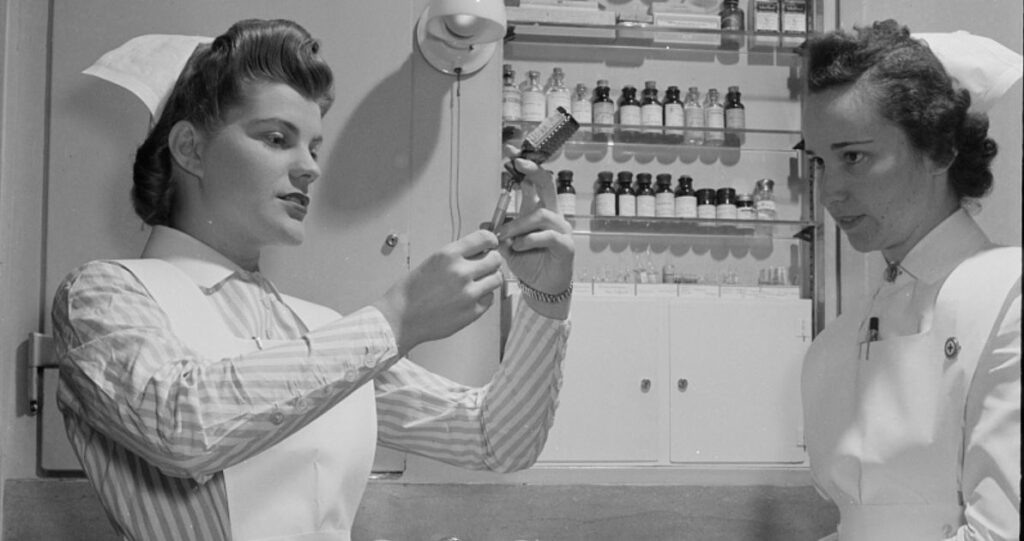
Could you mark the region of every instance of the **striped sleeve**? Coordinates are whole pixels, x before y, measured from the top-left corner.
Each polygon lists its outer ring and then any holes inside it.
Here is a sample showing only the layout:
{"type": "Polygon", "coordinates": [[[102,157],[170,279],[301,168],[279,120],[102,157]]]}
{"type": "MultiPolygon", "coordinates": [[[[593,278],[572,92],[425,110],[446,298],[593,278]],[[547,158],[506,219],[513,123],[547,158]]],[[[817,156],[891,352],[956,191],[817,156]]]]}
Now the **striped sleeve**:
{"type": "Polygon", "coordinates": [[[561,384],[561,365],[570,328],[569,322],[544,318],[520,301],[507,343],[503,361],[489,383],[479,388],[467,387],[430,372],[405,358],[376,377],[379,441],[385,446],[418,454],[464,468],[505,472],[520,470],[532,466],[542,450],[552,423],[561,384]]]}
{"type": "Polygon", "coordinates": [[[259,452],[297,431],[397,360],[397,347],[387,322],[374,308],[367,308],[278,346],[231,358],[204,358],[186,346],[171,332],[167,316],[133,275],[121,266],[110,262],[93,262],[76,271],[57,289],[52,314],[62,381],[58,398],[61,406],[169,475],[201,480],[259,452]]]}

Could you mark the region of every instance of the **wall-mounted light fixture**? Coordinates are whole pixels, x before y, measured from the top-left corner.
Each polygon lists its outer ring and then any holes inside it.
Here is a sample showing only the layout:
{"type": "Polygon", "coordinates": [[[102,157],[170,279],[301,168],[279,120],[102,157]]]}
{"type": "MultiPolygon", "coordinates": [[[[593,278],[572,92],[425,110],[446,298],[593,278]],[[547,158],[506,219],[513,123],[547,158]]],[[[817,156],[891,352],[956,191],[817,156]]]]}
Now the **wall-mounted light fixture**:
{"type": "Polygon", "coordinates": [[[473,73],[485,65],[494,53],[498,43],[505,35],[507,19],[503,0],[431,0],[422,13],[417,23],[416,34],[419,49],[429,64],[441,72],[452,75],[473,73]]]}

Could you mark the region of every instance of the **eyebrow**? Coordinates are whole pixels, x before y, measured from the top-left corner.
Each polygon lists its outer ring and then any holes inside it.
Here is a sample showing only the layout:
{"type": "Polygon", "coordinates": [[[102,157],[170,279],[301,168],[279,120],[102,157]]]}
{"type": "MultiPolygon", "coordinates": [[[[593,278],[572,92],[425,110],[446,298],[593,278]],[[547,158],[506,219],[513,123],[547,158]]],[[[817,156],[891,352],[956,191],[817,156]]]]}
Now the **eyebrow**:
{"type": "MultiPolygon", "coordinates": [[[[859,140],[855,141],[846,141],[834,143],[830,145],[830,150],[836,150],[844,148],[849,146],[872,143],[875,140],[859,140]]],[[[810,155],[817,155],[814,151],[809,149],[805,149],[805,152],[810,155]]]]}

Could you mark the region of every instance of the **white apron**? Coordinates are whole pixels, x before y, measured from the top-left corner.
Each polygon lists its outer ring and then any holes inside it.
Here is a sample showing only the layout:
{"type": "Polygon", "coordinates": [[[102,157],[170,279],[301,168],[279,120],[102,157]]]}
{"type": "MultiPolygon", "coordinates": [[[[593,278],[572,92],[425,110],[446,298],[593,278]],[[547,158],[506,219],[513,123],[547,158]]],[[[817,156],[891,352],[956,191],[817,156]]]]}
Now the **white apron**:
{"type": "Polygon", "coordinates": [[[927,314],[917,335],[887,337],[871,343],[867,351],[862,323],[867,313],[845,314],[827,327],[808,351],[806,381],[842,382],[838,385],[805,385],[807,440],[815,481],[835,502],[841,512],[837,538],[843,541],[934,541],[950,536],[965,522],[959,493],[964,438],[963,423],[967,393],[981,352],[1019,266],[1020,251],[1002,249],[971,258],[960,264],[941,286],[930,320],[927,314]],[[1000,294],[986,295],[978,279],[985,279],[1000,294]],[[953,337],[961,348],[953,355],[946,354],[953,337]]]}
{"type": "MultiPolygon", "coordinates": [[[[376,412],[373,383],[362,386],[330,410],[276,445],[224,471],[233,541],[349,541],[351,529],[372,465],[376,439],[376,412]]],[[[173,264],[159,259],[120,260],[143,284],[168,315],[175,334],[199,353],[217,359],[256,350],[255,341],[236,338],[190,277],[173,264]]],[[[341,317],[330,309],[287,296],[281,296],[309,330],[341,317]]],[[[264,341],[264,347],[272,346],[274,341],[264,341]]]]}

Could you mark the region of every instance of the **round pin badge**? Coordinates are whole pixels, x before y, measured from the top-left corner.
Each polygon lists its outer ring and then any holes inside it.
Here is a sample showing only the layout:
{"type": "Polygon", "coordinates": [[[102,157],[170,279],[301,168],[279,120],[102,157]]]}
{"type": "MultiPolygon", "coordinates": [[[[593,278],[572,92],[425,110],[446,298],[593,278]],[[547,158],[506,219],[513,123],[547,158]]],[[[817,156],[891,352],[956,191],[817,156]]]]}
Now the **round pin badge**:
{"type": "Polygon", "coordinates": [[[961,349],[961,347],[958,341],[955,337],[949,337],[945,342],[944,350],[946,358],[949,359],[956,357],[961,349]]]}

